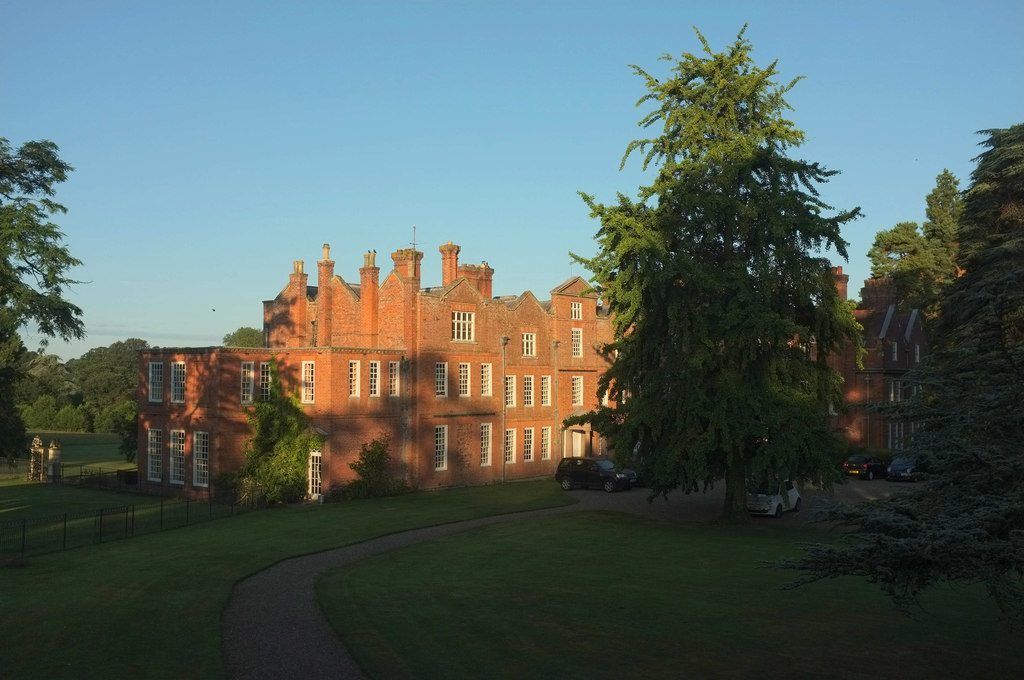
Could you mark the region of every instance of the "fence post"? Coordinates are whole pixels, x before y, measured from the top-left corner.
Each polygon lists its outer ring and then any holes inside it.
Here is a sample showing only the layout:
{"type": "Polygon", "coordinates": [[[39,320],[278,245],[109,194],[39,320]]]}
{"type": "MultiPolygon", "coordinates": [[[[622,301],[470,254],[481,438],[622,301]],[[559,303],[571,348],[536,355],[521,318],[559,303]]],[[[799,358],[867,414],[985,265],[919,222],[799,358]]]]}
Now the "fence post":
{"type": "Polygon", "coordinates": [[[129,506],[126,505],[124,509],[124,537],[127,538],[129,537],[129,506]]]}
{"type": "Polygon", "coordinates": [[[67,522],[68,519],[66,511],[63,516],[63,525],[62,546],[61,550],[66,552],[67,522]]]}

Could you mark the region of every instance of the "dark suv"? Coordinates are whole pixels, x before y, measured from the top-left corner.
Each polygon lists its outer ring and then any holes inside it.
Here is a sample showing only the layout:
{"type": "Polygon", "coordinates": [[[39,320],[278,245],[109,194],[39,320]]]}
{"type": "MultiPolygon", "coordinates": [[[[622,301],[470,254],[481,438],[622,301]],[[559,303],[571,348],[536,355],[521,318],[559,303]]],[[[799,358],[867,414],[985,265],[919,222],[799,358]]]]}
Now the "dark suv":
{"type": "Polygon", "coordinates": [[[556,471],[555,478],[564,490],[570,490],[576,487],[600,487],[608,492],[630,489],[635,481],[636,475],[628,470],[617,470],[613,462],[603,458],[576,457],[562,459],[556,471]]]}

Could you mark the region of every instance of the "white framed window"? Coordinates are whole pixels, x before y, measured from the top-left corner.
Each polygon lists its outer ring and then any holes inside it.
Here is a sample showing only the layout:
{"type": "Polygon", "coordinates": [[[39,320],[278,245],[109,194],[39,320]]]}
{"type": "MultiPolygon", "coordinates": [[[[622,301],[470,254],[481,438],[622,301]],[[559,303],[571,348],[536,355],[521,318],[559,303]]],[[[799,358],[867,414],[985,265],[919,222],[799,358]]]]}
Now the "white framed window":
{"type": "Polygon", "coordinates": [[[516,376],[505,376],[504,381],[504,388],[505,392],[504,397],[506,407],[515,407],[516,403],[516,376]]]}
{"type": "Polygon", "coordinates": [[[505,429],[504,448],[504,460],[506,464],[515,464],[516,429],[505,429]]]}
{"type": "Polygon", "coordinates": [[[186,377],[185,370],[185,362],[173,362],[171,368],[171,402],[176,403],[183,403],[185,400],[185,393],[186,389],[185,382],[186,377]]]}
{"type": "Polygon", "coordinates": [[[349,397],[360,397],[360,361],[356,360],[350,360],[348,363],[348,391],[349,397]]]}
{"type": "Polygon", "coordinates": [[[573,328],[571,331],[571,347],[572,357],[582,357],[583,337],[583,332],[581,328],[573,328]]]}
{"type": "Polygon", "coordinates": [[[368,364],[368,395],[371,397],[380,397],[380,361],[370,361],[368,364]]]}
{"type": "Polygon", "coordinates": [[[470,363],[460,362],[458,369],[459,395],[462,397],[466,397],[471,396],[470,363]]]}
{"type": "Polygon", "coordinates": [[[269,362],[260,362],[260,399],[263,401],[269,401],[271,394],[271,366],[269,362]]]}
{"type": "Polygon", "coordinates": [[[921,358],[920,348],[920,344],[915,344],[914,349],[914,359],[915,363],[919,363],[921,358]]]}
{"type": "Polygon", "coordinates": [[[481,364],[480,379],[480,395],[486,397],[490,397],[493,395],[492,390],[492,364],[488,363],[481,364]]]}
{"type": "Polygon", "coordinates": [[[200,487],[207,487],[209,484],[209,454],[210,450],[209,443],[209,433],[204,431],[198,431],[193,433],[193,450],[192,454],[193,460],[193,486],[200,487]]]}
{"type": "Polygon", "coordinates": [[[254,362],[248,361],[246,362],[241,362],[241,396],[240,394],[241,403],[248,404],[253,402],[255,385],[254,362]]]}
{"type": "Polygon", "coordinates": [[[899,343],[894,341],[891,346],[891,358],[893,361],[898,360],[899,352],[899,343]]]}
{"type": "Polygon", "coordinates": [[[147,476],[149,481],[161,481],[162,477],[162,429],[148,429],[147,434],[147,476]]]}
{"type": "Polygon", "coordinates": [[[164,366],[162,362],[149,362],[149,391],[148,398],[150,402],[161,402],[163,399],[163,384],[164,366]]]}
{"type": "Polygon", "coordinates": [[[523,458],[524,462],[533,462],[534,428],[525,428],[523,434],[523,458]]]}
{"type": "Polygon", "coordinates": [[[528,375],[523,377],[523,407],[532,407],[534,404],[534,376],[528,375]]]}
{"type": "Polygon", "coordinates": [[[452,341],[474,341],[474,312],[462,311],[452,311],[452,341]]]}
{"type": "Polygon", "coordinates": [[[572,320],[582,320],[582,302],[575,301],[570,303],[571,315],[572,320]]]}
{"type": "Polygon", "coordinates": [[[446,397],[448,393],[448,379],[447,362],[435,362],[435,396],[440,397],[446,397]]]}
{"type": "Polygon", "coordinates": [[[540,449],[540,456],[541,460],[550,460],[551,456],[551,426],[546,426],[541,428],[540,449]]]}
{"type": "Polygon", "coordinates": [[[572,376],[571,388],[572,404],[574,406],[583,406],[583,376],[572,376]]]}
{"type": "Polygon", "coordinates": [[[546,375],[541,377],[540,390],[540,400],[541,406],[551,406],[551,377],[546,375]]]}
{"type": "Polygon", "coordinates": [[[311,361],[302,361],[301,403],[311,404],[315,402],[315,362],[311,361]]]}
{"type": "Polygon", "coordinates": [[[522,333],[522,352],[523,356],[532,357],[536,356],[536,334],[529,331],[529,333],[522,333]]]}
{"type": "Polygon", "coordinates": [[[185,432],[182,430],[171,430],[169,451],[170,483],[177,485],[183,485],[185,480],[185,465],[184,461],[185,443],[185,432]]]}
{"type": "Polygon", "coordinates": [[[307,492],[310,497],[321,494],[323,489],[322,478],[322,450],[315,449],[310,451],[308,460],[307,479],[307,492]]]}
{"type": "Polygon", "coordinates": [[[480,466],[491,466],[492,435],[492,423],[482,423],[480,427],[480,466]]]}
{"type": "Polygon", "coordinates": [[[447,469],[448,459],[448,426],[443,425],[441,426],[435,426],[434,441],[434,471],[442,471],[447,469]]]}
{"type": "Polygon", "coordinates": [[[390,361],[388,367],[389,372],[388,377],[389,384],[388,389],[389,396],[398,396],[400,389],[400,375],[399,371],[400,367],[398,361],[390,361]]]}

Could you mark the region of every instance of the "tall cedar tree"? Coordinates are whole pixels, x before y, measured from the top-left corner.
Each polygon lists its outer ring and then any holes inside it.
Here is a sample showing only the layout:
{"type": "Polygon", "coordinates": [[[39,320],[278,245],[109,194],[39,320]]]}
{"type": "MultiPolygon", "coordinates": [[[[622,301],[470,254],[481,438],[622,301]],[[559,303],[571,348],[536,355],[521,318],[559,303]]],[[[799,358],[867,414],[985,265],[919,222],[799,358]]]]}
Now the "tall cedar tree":
{"type": "Polygon", "coordinates": [[[835,174],[816,163],[789,158],[786,151],[801,144],[805,135],[783,116],[790,108],[782,97],[797,83],[777,87],[775,62],[763,70],[754,64],[744,28],[726,52],[714,54],[698,30],[705,56],[662,57],[673,63],[673,77],[662,81],[633,65],[649,91],[637,103],[657,106],[638,125],[661,130],[659,136],[630,142],[621,164],[636,150],[643,154],[643,169],[659,168],[652,186],[640,187],[638,203],[619,193],[617,205],[605,206],[582,194],[601,226],[596,235],[600,250],[592,260],[572,255],[590,270],[595,287],[614,314],[615,339],[606,349],[614,361],[598,386],[613,404],[569,421],[586,421],[611,439],[619,462],[641,468],[658,494],[680,488],[687,494],[726,480],[725,518],[744,521],[746,482],[791,479],[829,485],[835,474],[836,438],[828,426],[828,404],[840,402],[840,376],[826,365],[827,355],[858,334],[849,304],[839,298],[829,261],[820,254],[828,247],[847,257],[839,227],[858,216],[859,208],[829,217],[815,187],[835,174]]]}
{"type": "Polygon", "coordinates": [[[868,255],[872,265],[872,277],[890,279],[893,283],[901,306],[908,308],[918,307],[926,311],[928,318],[934,318],[943,288],[957,279],[956,255],[960,217],[963,210],[963,198],[957,178],[947,169],[936,178],[936,186],[926,197],[926,222],[920,226],[913,222],[901,222],[891,229],[878,232],[868,255]]]}
{"type": "Polygon", "coordinates": [[[1024,628],[1024,339],[1024,123],[1010,128],[984,131],[989,149],[980,155],[965,202],[957,264],[965,272],[944,293],[934,331],[933,350],[912,378],[922,387],[915,397],[901,405],[899,417],[918,426],[905,453],[918,458],[931,471],[932,480],[889,499],[852,506],[833,506],[825,517],[853,527],[842,546],[810,545],[801,559],[781,563],[803,570],[797,584],[843,575],[860,575],[879,583],[900,608],[911,608],[927,586],[946,581],[983,584],[1008,621],[1024,628]]]}
{"type": "Polygon", "coordinates": [[[17,331],[26,323],[35,323],[43,337],[83,338],[84,330],[80,309],[63,298],[64,290],[75,282],[68,277],[67,271],[80,264],[62,244],[63,235],[50,219],[51,215],[67,212],[64,206],[52,200],[55,185],[65,181],[72,168],[58,158],[58,147],[50,141],[25,142],[15,153],[6,138],[0,138],[0,454],[13,455],[22,449],[26,439],[24,425],[13,402],[14,385],[20,374],[19,366],[25,350],[17,331]]]}

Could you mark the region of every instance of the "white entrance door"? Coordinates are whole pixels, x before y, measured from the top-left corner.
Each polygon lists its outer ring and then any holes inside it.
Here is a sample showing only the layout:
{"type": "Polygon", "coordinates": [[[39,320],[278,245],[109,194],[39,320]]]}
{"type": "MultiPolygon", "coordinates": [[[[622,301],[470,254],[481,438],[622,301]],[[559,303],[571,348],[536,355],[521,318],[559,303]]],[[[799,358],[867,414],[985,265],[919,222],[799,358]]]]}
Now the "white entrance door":
{"type": "Polygon", "coordinates": [[[572,457],[582,457],[586,455],[586,443],[584,431],[575,430],[571,431],[572,441],[572,457]]]}
{"type": "Polygon", "coordinates": [[[310,452],[308,466],[308,493],[311,498],[322,493],[322,452],[319,450],[314,450],[310,452]]]}

